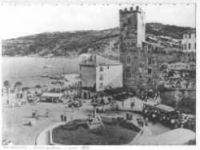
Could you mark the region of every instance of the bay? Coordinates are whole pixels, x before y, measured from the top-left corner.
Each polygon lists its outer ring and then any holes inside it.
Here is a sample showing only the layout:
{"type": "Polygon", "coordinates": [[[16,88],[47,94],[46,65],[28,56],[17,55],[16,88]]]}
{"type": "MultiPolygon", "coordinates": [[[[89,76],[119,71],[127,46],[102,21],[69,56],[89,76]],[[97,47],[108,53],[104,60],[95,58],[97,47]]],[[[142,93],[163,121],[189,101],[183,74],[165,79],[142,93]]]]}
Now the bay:
{"type": "Polygon", "coordinates": [[[19,81],[22,82],[24,87],[26,86],[29,87],[33,87],[38,84],[42,86],[43,85],[47,85],[51,83],[51,80],[48,78],[40,77],[44,75],[49,75],[51,76],[65,74],[78,73],[79,71],[79,65],[80,57],[69,58],[61,57],[48,58],[38,57],[2,57],[2,82],[3,82],[8,79],[11,84],[11,86],[14,86],[15,82],[19,81]]]}

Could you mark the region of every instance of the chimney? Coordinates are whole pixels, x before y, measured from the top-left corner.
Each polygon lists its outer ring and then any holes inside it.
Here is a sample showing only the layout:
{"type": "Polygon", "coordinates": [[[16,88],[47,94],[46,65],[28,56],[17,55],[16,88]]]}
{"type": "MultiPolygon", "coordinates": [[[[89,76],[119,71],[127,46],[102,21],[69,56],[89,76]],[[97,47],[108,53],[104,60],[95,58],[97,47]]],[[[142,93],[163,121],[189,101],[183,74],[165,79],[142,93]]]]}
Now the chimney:
{"type": "Polygon", "coordinates": [[[136,11],[139,11],[139,6],[136,6],[136,11]]]}

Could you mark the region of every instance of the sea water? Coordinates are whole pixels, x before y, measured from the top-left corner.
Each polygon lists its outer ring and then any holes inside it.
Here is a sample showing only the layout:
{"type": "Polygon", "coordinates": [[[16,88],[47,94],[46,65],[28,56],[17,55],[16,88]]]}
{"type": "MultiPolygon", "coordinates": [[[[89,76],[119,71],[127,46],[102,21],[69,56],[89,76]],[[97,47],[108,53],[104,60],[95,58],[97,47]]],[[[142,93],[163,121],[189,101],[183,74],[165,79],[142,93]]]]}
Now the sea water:
{"type": "Polygon", "coordinates": [[[42,77],[40,76],[47,75],[52,75],[50,76],[72,73],[78,73],[79,71],[79,67],[80,57],[70,58],[58,57],[52,58],[32,57],[2,57],[2,82],[8,79],[11,84],[11,86],[14,86],[15,82],[19,81],[22,82],[24,87],[33,87],[38,84],[41,85],[47,85],[51,83],[51,79],[42,77]]]}

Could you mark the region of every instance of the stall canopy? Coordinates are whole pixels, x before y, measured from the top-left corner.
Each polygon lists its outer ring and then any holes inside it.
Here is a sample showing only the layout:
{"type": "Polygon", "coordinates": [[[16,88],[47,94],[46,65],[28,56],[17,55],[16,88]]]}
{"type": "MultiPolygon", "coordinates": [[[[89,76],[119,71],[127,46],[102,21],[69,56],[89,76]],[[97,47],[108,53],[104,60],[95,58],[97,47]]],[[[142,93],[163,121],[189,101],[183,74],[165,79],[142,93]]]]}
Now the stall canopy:
{"type": "Polygon", "coordinates": [[[49,99],[53,102],[61,99],[61,98],[63,94],[61,93],[46,93],[48,92],[44,93],[41,95],[41,99],[44,100],[45,98],[45,100],[49,99]]]}

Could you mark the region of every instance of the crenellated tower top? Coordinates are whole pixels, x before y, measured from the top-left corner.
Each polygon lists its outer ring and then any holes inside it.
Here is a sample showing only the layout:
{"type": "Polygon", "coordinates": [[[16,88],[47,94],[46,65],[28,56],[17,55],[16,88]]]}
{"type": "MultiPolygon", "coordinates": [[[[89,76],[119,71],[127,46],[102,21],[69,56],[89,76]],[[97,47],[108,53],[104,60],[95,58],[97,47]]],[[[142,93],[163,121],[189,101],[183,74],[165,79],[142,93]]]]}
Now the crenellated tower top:
{"type": "Polygon", "coordinates": [[[125,44],[128,49],[132,49],[127,47],[127,46],[130,45],[140,48],[142,47],[142,44],[145,40],[145,21],[144,17],[145,15],[141,8],[138,6],[135,7],[137,8],[130,7],[130,9],[125,8],[125,9],[119,11],[120,15],[120,37],[122,45],[124,45],[125,44]]]}
{"type": "Polygon", "coordinates": [[[135,9],[132,7],[129,8],[131,9],[124,8],[126,9],[121,9],[120,12],[120,14],[133,13],[142,13],[142,11],[140,7],[138,6],[137,5],[135,9]]]}

